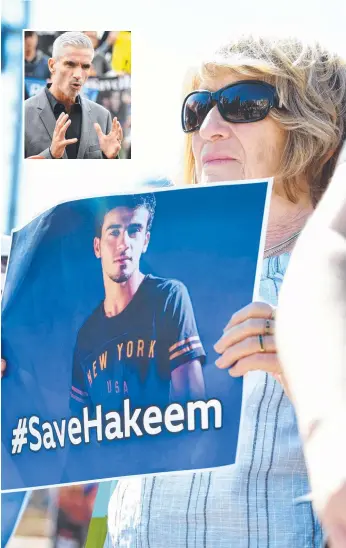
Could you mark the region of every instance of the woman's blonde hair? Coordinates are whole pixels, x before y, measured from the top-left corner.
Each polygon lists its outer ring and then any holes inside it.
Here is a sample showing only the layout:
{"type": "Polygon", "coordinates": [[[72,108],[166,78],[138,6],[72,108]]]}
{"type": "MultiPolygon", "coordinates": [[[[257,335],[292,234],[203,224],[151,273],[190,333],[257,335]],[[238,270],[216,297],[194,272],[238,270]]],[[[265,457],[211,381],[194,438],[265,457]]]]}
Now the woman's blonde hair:
{"type": "MultiPolygon", "coordinates": [[[[263,80],[275,86],[281,103],[286,109],[272,109],[269,115],[279,123],[287,133],[287,139],[281,162],[280,172],[275,174],[283,180],[287,197],[294,202],[297,195],[299,178],[305,175],[310,185],[311,195],[314,205],[320,199],[333,173],[345,134],[346,126],[346,64],[339,56],[328,51],[317,43],[307,45],[295,38],[277,39],[249,36],[230,43],[220,49],[210,60],[206,61],[196,70],[191,71],[187,80],[185,89],[186,93],[199,88],[200,84],[226,74],[235,75],[240,79],[255,78],[263,80]]],[[[192,138],[190,133],[186,138],[185,161],[185,180],[188,184],[195,183],[195,166],[192,151],[192,138]]]]}

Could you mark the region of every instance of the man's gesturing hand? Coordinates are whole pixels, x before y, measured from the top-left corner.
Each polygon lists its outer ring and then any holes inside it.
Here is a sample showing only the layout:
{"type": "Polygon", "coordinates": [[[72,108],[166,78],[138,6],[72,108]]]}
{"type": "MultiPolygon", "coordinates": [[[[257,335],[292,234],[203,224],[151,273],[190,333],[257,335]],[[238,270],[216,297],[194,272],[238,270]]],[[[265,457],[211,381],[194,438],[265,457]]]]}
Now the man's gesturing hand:
{"type": "Polygon", "coordinates": [[[66,132],[71,122],[67,113],[61,113],[59,117],[56,122],[55,129],[54,128],[52,143],[50,149],[51,156],[55,159],[61,159],[65,151],[66,146],[75,143],[79,140],[77,138],[65,139],[66,132]]]}
{"type": "Polygon", "coordinates": [[[116,158],[120,150],[123,137],[122,127],[115,116],[112,123],[112,127],[110,133],[106,136],[102,131],[100,125],[97,123],[94,124],[95,130],[98,136],[99,141],[101,150],[108,159],[112,159],[116,158]]]}

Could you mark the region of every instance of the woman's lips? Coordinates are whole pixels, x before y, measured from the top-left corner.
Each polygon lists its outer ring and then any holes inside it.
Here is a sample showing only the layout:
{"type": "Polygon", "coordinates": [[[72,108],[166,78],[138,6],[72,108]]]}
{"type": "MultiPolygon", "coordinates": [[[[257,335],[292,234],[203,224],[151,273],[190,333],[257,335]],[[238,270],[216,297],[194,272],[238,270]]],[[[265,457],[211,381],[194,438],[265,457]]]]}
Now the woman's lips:
{"type": "Polygon", "coordinates": [[[233,158],[229,157],[206,157],[202,159],[203,166],[212,165],[220,165],[235,161],[237,161],[233,158]]]}

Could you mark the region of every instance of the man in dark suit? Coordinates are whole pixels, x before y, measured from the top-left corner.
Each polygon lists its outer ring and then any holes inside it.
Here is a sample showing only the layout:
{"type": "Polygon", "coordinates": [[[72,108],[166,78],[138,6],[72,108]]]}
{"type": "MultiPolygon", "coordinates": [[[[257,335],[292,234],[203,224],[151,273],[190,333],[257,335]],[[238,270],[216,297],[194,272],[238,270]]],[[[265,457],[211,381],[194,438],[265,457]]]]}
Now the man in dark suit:
{"type": "Polygon", "coordinates": [[[52,57],[48,61],[52,83],[36,95],[25,101],[25,157],[38,155],[47,159],[103,159],[116,159],[121,148],[122,134],[122,128],[115,117],[112,122],[110,113],[102,106],[81,96],[80,92],[89,75],[94,54],[94,50],[90,38],[79,32],[65,32],[54,41],[52,57]]]}

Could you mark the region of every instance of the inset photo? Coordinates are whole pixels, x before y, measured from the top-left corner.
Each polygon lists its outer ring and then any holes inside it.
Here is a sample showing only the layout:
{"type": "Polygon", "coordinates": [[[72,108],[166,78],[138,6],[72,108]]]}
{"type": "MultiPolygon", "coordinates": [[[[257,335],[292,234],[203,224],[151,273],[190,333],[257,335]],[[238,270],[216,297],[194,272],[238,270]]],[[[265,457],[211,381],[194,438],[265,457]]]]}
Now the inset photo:
{"type": "Polygon", "coordinates": [[[24,157],[28,159],[131,159],[131,31],[46,31],[24,30],[24,37],[24,149],[24,157]]]}

